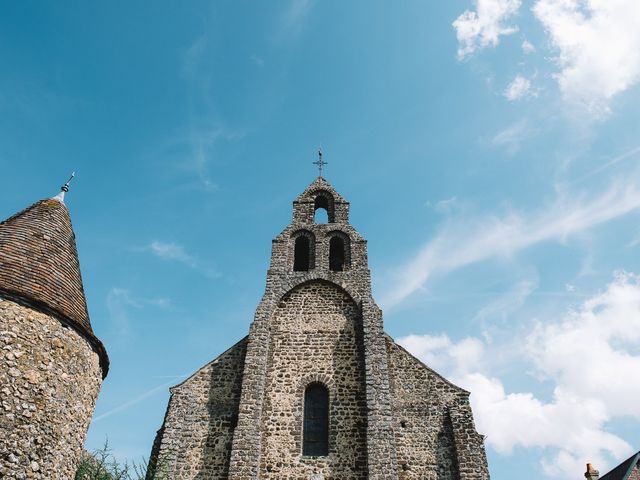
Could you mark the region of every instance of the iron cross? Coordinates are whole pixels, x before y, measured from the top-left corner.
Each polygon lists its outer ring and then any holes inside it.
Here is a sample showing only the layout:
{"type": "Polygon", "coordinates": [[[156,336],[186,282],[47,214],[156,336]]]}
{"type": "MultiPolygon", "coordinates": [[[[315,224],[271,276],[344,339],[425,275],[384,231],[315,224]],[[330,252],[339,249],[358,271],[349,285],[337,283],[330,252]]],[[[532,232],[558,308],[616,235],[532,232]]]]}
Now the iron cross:
{"type": "Polygon", "coordinates": [[[323,154],[321,149],[319,149],[318,152],[318,160],[312,163],[318,166],[319,170],[319,176],[322,176],[322,172],[324,165],[329,164],[323,160],[323,154]]]}

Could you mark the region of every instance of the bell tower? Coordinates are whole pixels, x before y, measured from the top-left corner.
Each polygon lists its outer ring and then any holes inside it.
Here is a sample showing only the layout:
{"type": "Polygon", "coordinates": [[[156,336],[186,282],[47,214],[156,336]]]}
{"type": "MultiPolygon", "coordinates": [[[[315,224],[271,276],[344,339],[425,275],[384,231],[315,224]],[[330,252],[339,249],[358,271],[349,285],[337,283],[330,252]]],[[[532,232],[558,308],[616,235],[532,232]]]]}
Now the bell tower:
{"type": "Polygon", "coordinates": [[[349,222],[349,203],[320,175],[294,200],[292,221],[273,241],[265,291],[249,329],[249,334],[173,389],[166,415],[153,446],[150,465],[162,467],[169,478],[255,480],[424,480],[489,480],[482,436],[476,432],[467,392],[446,380],[407,352],[383,331],[382,313],[372,297],[366,241],[349,222]]]}
{"type": "Polygon", "coordinates": [[[293,222],[273,240],[271,262],[267,275],[267,287],[250,330],[245,361],[238,424],[234,432],[229,479],[309,478],[315,474],[329,478],[396,479],[397,464],[393,440],[387,359],[381,312],[372,299],[366,240],[349,224],[349,203],[322,177],[318,177],[293,201],[293,222]],[[305,403],[310,402],[309,391],[317,385],[327,390],[329,404],[326,418],[309,419],[305,403]],[[307,455],[307,441],[316,441],[311,430],[325,431],[322,422],[327,423],[327,436],[326,455],[307,455]],[[325,210],[326,223],[318,223],[320,210],[325,210]]]}

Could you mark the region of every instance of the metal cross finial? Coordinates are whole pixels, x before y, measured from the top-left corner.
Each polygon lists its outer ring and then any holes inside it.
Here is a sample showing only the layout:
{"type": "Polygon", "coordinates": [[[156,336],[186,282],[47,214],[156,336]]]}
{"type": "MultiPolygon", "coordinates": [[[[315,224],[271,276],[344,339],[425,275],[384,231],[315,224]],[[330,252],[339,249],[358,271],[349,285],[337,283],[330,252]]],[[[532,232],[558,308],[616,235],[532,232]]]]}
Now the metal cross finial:
{"type": "Polygon", "coordinates": [[[322,176],[322,172],[324,165],[329,164],[323,160],[323,155],[321,147],[318,151],[318,160],[312,163],[318,166],[319,170],[319,174],[320,178],[322,176]]]}
{"type": "Polygon", "coordinates": [[[65,184],[61,187],[61,190],[66,193],[67,192],[69,191],[69,183],[71,182],[75,175],[75,171],[74,173],[73,171],[71,175],[65,184]]]}

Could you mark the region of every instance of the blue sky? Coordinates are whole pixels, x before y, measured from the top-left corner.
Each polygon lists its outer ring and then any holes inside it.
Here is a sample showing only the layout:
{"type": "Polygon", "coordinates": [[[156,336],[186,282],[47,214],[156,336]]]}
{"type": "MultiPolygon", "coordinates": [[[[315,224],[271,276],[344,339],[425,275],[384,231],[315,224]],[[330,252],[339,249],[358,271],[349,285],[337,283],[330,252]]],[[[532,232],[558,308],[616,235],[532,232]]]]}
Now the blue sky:
{"type": "Polygon", "coordinates": [[[640,448],[640,384],[636,381],[640,362],[640,169],[640,88],[640,8],[635,0],[487,0],[378,2],[297,0],[269,2],[65,2],[4,2],[0,7],[0,161],[4,191],[0,215],[6,217],[39,199],[54,195],[72,170],[78,172],[66,201],[72,213],[92,324],[110,353],[111,371],[100,393],[86,448],[98,448],[106,438],[120,459],[147,456],[166,409],[169,388],[245,336],[263,290],[271,240],[290,222],[291,202],[314,178],[317,146],[322,145],[328,163],[325,176],[351,203],[351,223],[368,239],[375,297],[385,312],[386,330],[428,364],[471,391],[478,430],[485,435],[492,479],[512,479],[526,471],[540,478],[580,478],[588,460],[603,472],[640,448]]]}

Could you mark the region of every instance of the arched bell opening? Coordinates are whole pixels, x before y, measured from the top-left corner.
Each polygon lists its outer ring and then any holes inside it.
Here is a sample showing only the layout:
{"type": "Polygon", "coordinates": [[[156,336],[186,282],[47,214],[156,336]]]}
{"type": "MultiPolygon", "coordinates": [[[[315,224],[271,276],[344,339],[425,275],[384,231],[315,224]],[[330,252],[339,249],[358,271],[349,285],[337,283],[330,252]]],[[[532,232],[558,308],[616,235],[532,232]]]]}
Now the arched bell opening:
{"type": "Polygon", "coordinates": [[[293,271],[309,271],[315,267],[315,239],[312,233],[307,231],[299,231],[294,234],[293,271]]]}
{"type": "Polygon", "coordinates": [[[314,204],[314,223],[319,224],[328,223],[332,223],[335,221],[334,208],[334,198],[327,192],[321,191],[316,193],[314,204]]]}
{"type": "Polygon", "coordinates": [[[350,244],[348,236],[341,232],[332,232],[329,242],[329,269],[332,271],[343,271],[348,269],[350,265],[350,244]]]}

